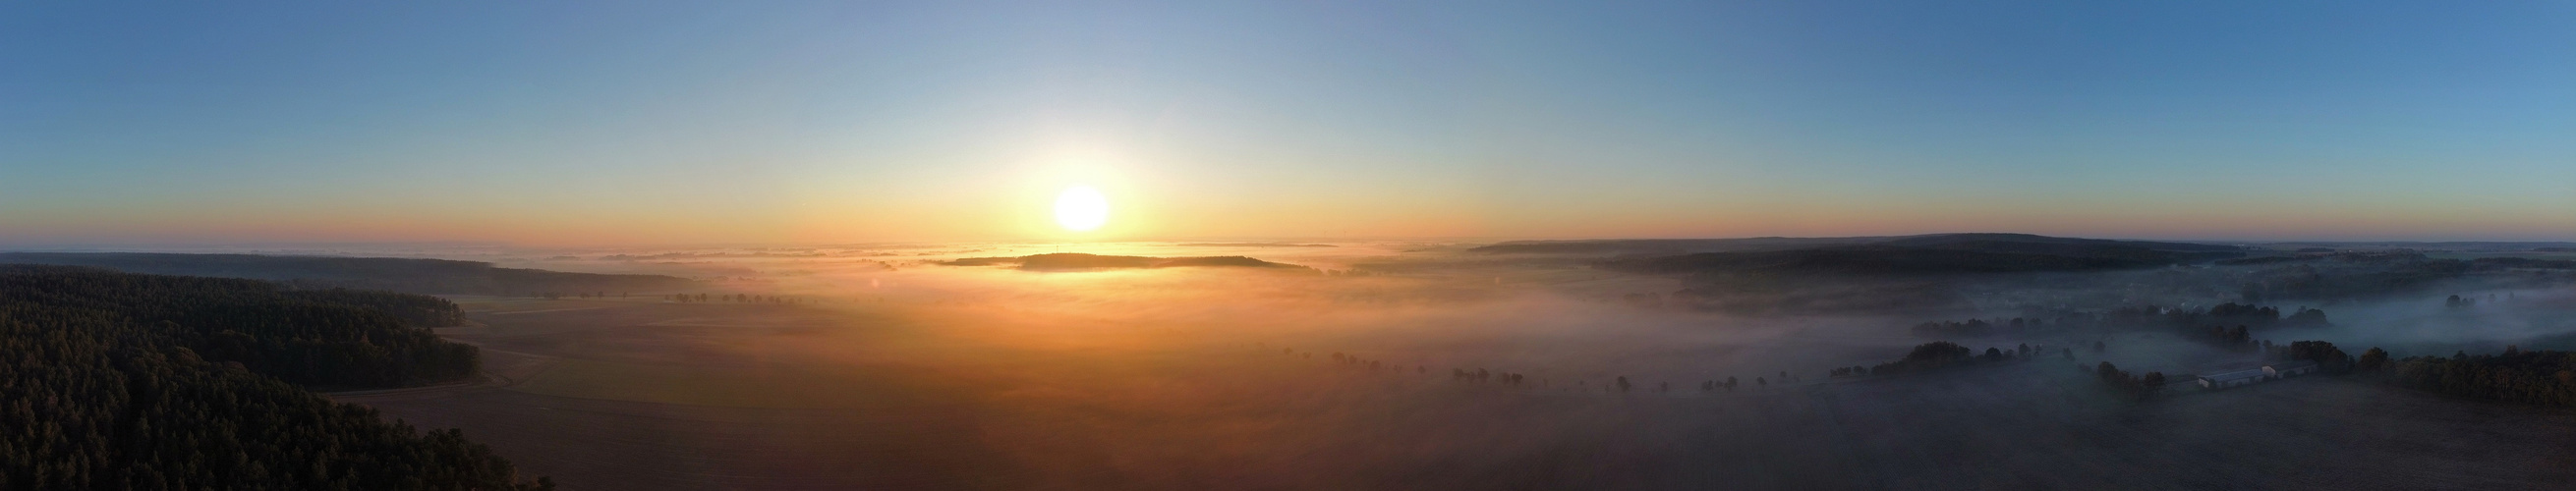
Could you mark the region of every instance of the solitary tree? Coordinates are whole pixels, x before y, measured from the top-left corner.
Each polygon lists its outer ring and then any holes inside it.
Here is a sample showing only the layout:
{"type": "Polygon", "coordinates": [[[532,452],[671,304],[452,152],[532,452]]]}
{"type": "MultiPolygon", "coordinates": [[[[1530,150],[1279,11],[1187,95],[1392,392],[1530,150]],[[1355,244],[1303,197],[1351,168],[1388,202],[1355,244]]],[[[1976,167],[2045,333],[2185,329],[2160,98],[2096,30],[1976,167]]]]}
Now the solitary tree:
{"type": "Polygon", "coordinates": [[[1630,382],[1623,376],[1618,376],[1616,380],[1615,384],[1620,391],[1625,392],[1629,391],[1631,387],[1630,382]]]}
{"type": "Polygon", "coordinates": [[[2372,347],[2356,360],[2355,368],[2361,371],[2368,372],[2380,371],[2388,366],[2390,355],[2381,348],[2372,347]]]}

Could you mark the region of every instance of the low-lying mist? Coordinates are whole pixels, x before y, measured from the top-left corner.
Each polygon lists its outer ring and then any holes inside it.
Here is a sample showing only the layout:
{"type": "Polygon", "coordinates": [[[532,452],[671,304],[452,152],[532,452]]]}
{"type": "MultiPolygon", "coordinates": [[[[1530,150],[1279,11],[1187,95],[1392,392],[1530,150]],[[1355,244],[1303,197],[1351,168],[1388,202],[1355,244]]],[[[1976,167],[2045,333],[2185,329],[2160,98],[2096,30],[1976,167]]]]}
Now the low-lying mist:
{"type": "MultiPolygon", "coordinates": [[[[2211,349],[2184,329],[2002,329],[1973,336],[1928,335],[1911,328],[1926,321],[2056,316],[2124,308],[2195,312],[2246,299],[2257,265],[1899,279],[1910,288],[1936,288],[1955,301],[1927,309],[1745,309],[1677,293],[1707,285],[1705,277],[1609,271],[1584,258],[1479,256],[1458,245],[1404,243],[1290,247],[1226,244],[976,245],[745,251],[554,251],[513,266],[610,273],[650,271],[699,278],[710,292],[794,300],[766,305],[656,303],[650,291],[597,307],[546,304],[490,328],[495,349],[544,351],[570,359],[515,390],[607,400],[817,411],[794,426],[848,428],[851,441],[809,431],[779,435],[829,454],[867,440],[907,450],[910,472],[831,482],[1001,488],[1471,489],[1597,487],[1678,488],[2121,488],[2130,476],[2158,472],[2178,482],[2283,484],[2282,465],[2353,472],[2410,457],[2427,473],[2467,473],[2483,460],[2415,457],[2425,448],[2536,448],[2573,429],[2535,421],[2532,435],[2471,442],[2444,439],[2455,433],[2354,409],[2367,405],[2426,411],[2499,411],[2357,384],[2287,383],[2260,391],[2196,393],[2144,405],[2093,382],[2095,363],[2174,375],[2178,392],[2196,375],[2262,364],[2258,355],[2211,349]],[[2018,362],[1899,377],[1832,377],[1829,370],[1891,362],[1932,340],[2021,355],[2018,362]],[[556,340],[535,317],[654,304],[668,318],[556,340]],[[1072,253],[1164,259],[1057,263],[1099,267],[1026,268],[1005,258],[1072,253]],[[2354,431],[2390,443],[2354,446],[2338,457],[2307,452],[2336,431],[2354,431]],[[1978,472],[1999,459],[2032,471],[1978,472]],[[1168,260],[1246,255],[1260,262],[1168,260]],[[2208,457],[2263,465],[2194,466],[2208,457]],[[2297,407],[2306,417],[2278,422],[2282,407],[2297,407]]],[[[2255,340],[2329,340],[2353,353],[2377,345],[2403,355],[2576,347],[2570,289],[2435,283],[2424,293],[2330,300],[2277,298],[2255,302],[2288,313],[2301,306],[2325,308],[2330,326],[2272,324],[2250,330],[2255,340]],[[2451,288],[2477,302],[2445,302],[2451,288]]],[[[1886,278],[1803,277],[1796,287],[1872,293],[1886,278]]],[[[771,461],[743,475],[822,473],[771,461]]],[[[1699,295],[1777,294],[1743,283],[1699,295]]],[[[2527,472],[2491,474],[2503,488],[2536,479],[2527,472]]],[[[2370,480],[2308,477],[2355,485],[2370,480]]]]}
{"type": "MultiPolygon", "coordinates": [[[[2466,280],[2435,281],[2413,291],[2356,298],[2261,298],[2256,285],[2277,270],[2240,266],[1996,275],[1941,282],[1903,281],[1908,288],[1937,288],[1962,300],[1942,308],[1764,311],[1694,308],[1681,300],[1704,284],[1693,277],[1623,273],[1560,257],[1477,256],[1464,246],[1422,243],[1297,244],[1288,248],[1265,243],[1139,243],[1096,245],[973,244],[732,251],[596,251],[554,255],[539,267],[608,272],[658,271],[708,279],[719,288],[816,299],[818,307],[898,314],[934,334],[988,343],[995,348],[1145,353],[1181,349],[1256,346],[1327,356],[1335,351],[1386,364],[1436,371],[1486,368],[1587,385],[1624,376],[1677,383],[1787,373],[1800,380],[1821,379],[1825,370],[1892,360],[1914,344],[1943,338],[1977,349],[2023,345],[2080,346],[2107,339],[2155,339],[2161,332],[2064,332],[1955,338],[1911,332],[1905,327],[1927,320],[2018,317],[2148,306],[2203,309],[2224,301],[2329,311],[2331,326],[2262,328],[2253,336],[2284,343],[2319,338],[2356,350],[2376,346],[2402,353],[2576,348],[2575,295],[2559,280],[2505,282],[2466,280]],[[1069,254],[1174,258],[1237,254],[1298,269],[1217,266],[1032,270],[1007,264],[950,260],[1069,254]],[[2446,304],[2439,295],[2467,291],[2473,305],[2446,304]]],[[[1799,280],[1800,288],[1879,292],[1886,281],[1824,277],[1799,280]]],[[[1715,291],[1706,295],[1772,300],[1774,292],[1715,291]]],[[[2115,352],[2085,359],[2120,358],[2115,352]]]]}

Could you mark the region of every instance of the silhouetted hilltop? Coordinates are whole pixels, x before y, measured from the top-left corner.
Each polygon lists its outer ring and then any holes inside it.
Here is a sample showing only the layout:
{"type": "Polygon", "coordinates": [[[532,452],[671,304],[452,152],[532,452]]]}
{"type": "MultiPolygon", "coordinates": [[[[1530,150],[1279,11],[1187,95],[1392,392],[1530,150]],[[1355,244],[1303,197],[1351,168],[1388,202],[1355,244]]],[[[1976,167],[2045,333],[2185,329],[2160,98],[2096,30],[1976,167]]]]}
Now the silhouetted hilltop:
{"type": "Polygon", "coordinates": [[[1586,240],[1509,241],[1469,249],[1470,252],[1486,254],[1553,254],[1608,255],[1670,254],[1698,252],[1718,252],[1783,249],[1858,244],[1887,240],[1888,237],[1791,238],[1784,237],[1759,237],[1724,239],[1620,239],[1586,240]]]}
{"type": "Polygon", "coordinates": [[[2242,248],[2223,245],[2065,238],[2020,234],[1944,234],[1877,240],[1865,244],[1732,252],[1709,252],[1609,260],[1598,265],[1606,269],[1655,274],[1853,275],[1857,276],[1916,275],[2113,270],[2196,263],[2244,256],[2242,248]]]}
{"type": "Polygon", "coordinates": [[[2007,252],[2023,252],[2061,254],[2087,254],[2126,249],[2142,249],[2158,251],[2217,252],[2242,253],[2244,248],[2231,245],[2054,237],[2029,234],[2007,233],[1953,233],[1903,237],[1872,243],[1876,245],[1939,248],[2007,252]]]}
{"type": "Polygon", "coordinates": [[[1217,256],[1215,257],[1201,257],[1173,258],[1154,265],[1153,267],[1246,267],[1269,268],[1305,268],[1297,265],[1270,262],[1243,256],[1217,256]]]}
{"type": "Polygon", "coordinates": [[[2319,256],[2264,256],[2262,257],[2255,257],[2221,260],[2215,263],[2219,265],[2234,266],[2244,266],[2289,263],[2318,260],[2323,258],[2319,256]]]}
{"type": "Polygon", "coordinates": [[[2234,252],[2243,250],[2234,246],[2205,244],[2052,237],[2018,233],[1953,233],[1894,237],[1823,237],[1819,238],[1765,237],[1721,239],[1627,239],[1528,241],[1509,241],[1469,249],[1470,252],[1489,254],[1653,255],[1713,252],[1740,252],[1808,249],[1870,245],[2003,252],[2019,252],[2053,254],[2086,254],[2091,249],[2106,247],[2134,247],[2165,251],[2234,252]]]}
{"type": "Polygon", "coordinates": [[[2576,260],[2554,260],[2506,257],[2497,258],[2480,258],[2471,261],[2472,266],[2487,270],[2516,268],[2531,269],[2576,269],[2576,260]]]}
{"type": "Polygon", "coordinates": [[[0,253],[0,264],[14,263],[95,267],[135,273],[253,279],[280,281],[303,287],[339,287],[430,294],[501,294],[543,292],[627,292],[687,290],[695,287],[697,283],[683,278],[655,275],[573,273],[530,269],[502,268],[483,262],[432,259],[246,255],[242,254],[92,253],[19,253],[0,253]]]}
{"type": "Polygon", "coordinates": [[[940,263],[951,266],[981,266],[1015,264],[1024,270],[1076,270],[1185,267],[1236,267],[1290,269],[1304,270],[1309,268],[1291,264],[1277,263],[1241,256],[1162,258],[1135,256],[1116,256],[1079,253],[1055,253],[1018,257],[1000,257],[966,258],[940,263]]]}
{"type": "Polygon", "coordinates": [[[1021,269],[1036,270],[1094,269],[1133,268],[1143,268],[1152,267],[1159,263],[1159,258],[1131,256],[1111,256],[1076,253],[1056,253],[1027,256],[1020,258],[1019,263],[1021,269]]]}

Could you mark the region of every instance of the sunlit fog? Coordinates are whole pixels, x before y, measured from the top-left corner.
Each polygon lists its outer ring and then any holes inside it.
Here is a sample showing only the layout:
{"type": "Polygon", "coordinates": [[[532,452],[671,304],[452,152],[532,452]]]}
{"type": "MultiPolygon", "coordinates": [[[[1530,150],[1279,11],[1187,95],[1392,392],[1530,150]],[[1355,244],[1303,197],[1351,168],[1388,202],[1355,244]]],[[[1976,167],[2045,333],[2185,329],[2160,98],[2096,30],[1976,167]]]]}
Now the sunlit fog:
{"type": "Polygon", "coordinates": [[[780,1],[0,2],[0,491],[1501,490],[2576,490],[2576,2],[1935,2],[1874,0],[1629,3],[1488,1],[780,1]]]}

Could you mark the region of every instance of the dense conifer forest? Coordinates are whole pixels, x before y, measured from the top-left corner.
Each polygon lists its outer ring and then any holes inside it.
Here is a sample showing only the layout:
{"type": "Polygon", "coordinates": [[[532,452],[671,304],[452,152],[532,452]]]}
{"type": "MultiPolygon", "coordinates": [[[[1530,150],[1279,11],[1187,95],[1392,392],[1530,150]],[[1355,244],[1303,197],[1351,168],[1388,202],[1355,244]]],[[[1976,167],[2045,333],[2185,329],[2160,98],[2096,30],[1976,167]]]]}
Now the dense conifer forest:
{"type": "Polygon", "coordinates": [[[475,373],[476,349],[439,340],[423,326],[457,321],[456,306],[432,297],[346,290],[298,291],[259,281],[127,274],[82,268],[0,265],[0,360],[0,490],[321,489],[548,489],[550,480],[521,481],[509,463],[452,430],[422,432],[399,422],[383,421],[372,408],[333,402],[296,384],[348,388],[396,387],[459,378],[475,373]]]}

